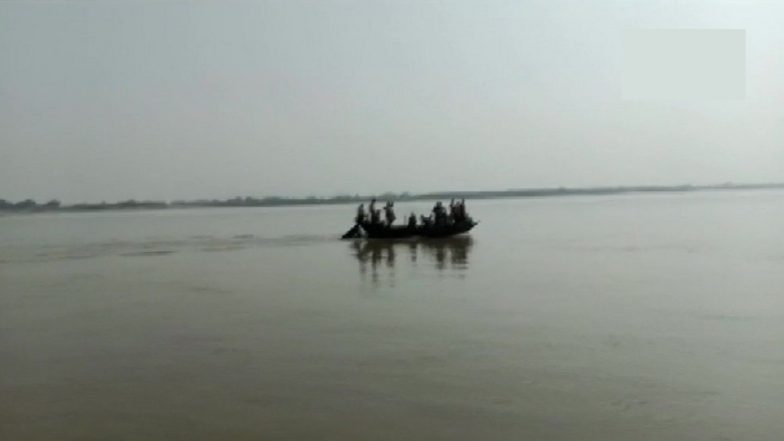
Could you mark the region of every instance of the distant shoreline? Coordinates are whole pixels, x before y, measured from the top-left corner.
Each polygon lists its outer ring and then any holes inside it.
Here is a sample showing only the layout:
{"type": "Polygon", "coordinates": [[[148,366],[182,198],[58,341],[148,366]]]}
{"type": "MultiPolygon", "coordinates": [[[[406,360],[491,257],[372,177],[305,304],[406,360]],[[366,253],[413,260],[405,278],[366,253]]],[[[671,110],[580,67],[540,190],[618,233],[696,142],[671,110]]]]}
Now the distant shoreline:
{"type": "Polygon", "coordinates": [[[592,187],[588,188],[543,188],[490,191],[454,191],[413,194],[409,193],[387,193],[372,195],[292,198],[274,196],[261,198],[249,197],[237,197],[223,200],[211,199],[164,201],[132,200],[110,203],[82,203],[62,206],[59,201],[55,200],[40,204],[30,199],[14,203],[0,198],[0,213],[72,212],[118,210],[158,210],[182,208],[237,207],[270,207],[293,206],[334,205],[365,202],[374,197],[380,200],[393,200],[398,202],[428,200],[474,199],[531,198],[566,196],[614,195],[630,193],[679,193],[705,191],[722,191],[766,189],[773,190],[784,190],[784,183],[752,184],[736,184],[729,183],[716,185],[641,186],[592,187]]]}

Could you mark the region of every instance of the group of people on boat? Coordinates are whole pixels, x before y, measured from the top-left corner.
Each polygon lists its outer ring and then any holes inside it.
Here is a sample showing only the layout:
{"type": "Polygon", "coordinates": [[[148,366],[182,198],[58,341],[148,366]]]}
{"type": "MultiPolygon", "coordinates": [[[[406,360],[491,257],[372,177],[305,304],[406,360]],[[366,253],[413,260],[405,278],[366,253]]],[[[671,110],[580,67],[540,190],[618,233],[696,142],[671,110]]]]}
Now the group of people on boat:
{"type": "Polygon", "coordinates": [[[469,219],[465,207],[465,200],[456,201],[452,199],[447,210],[443,205],[441,201],[437,201],[430,216],[420,216],[421,220],[424,225],[437,225],[437,226],[463,222],[469,219]]]}
{"type": "MultiPolygon", "coordinates": [[[[421,214],[420,219],[421,224],[425,226],[445,226],[470,220],[465,207],[465,198],[458,201],[452,199],[449,204],[448,211],[441,201],[437,201],[432,210],[431,214],[427,216],[421,214]]],[[[366,212],[364,202],[358,206],[355,222],[360,225],[368,222],[371,224],[380,224],[391,226],[396,219],[394,208],[394,202],[388,200],[383,208],[384,218],[384,223],[381,219],[381,209],[376,208],[377,201],[374,197],[369,204],[367,212],[366,212]]],[[[408,216],[407,225],[412,228],[417,226],[417,215],[413,212],[408,216]]]]}

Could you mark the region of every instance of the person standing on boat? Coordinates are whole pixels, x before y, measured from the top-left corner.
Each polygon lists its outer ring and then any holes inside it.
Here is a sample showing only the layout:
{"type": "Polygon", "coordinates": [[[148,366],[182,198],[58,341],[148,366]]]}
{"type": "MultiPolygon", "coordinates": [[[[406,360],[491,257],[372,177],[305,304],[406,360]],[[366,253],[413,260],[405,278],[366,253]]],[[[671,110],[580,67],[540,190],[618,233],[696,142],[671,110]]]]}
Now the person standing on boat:
{"type": "Polygon", "coordinates": [[[369,208],[369,212],[371,220],[371,224],[372,222],[374,224],[379,223],[380,219],[379,209],[378,211],[375,207],[376,201],[375,197],[370,201],[369,208]]]}
{"type": "Polygon", "coordinates": [[[366,214],[364,206],[364,203],[361,203],[358,208],[357,210],[357,214],[355,220],[356,224],[360,224],[366,221],[366,214]]]}
{"type": "Polygon", "coordinates": [[[388,225],[392,225],[394,221],[396,218],[393,207],[394,203],[390,201],[388,201],[385,206],[384,211],[385,209],[385,214],[386,220],[388,225]]]}
{"type": "Polygon", "coordinates": [[[434,216],[436,225],[443,225],[446,220],[446,212],[441,201],[437,201],[433,209],[434,216]]]}
{"type": "Polygon", "coordinates": [[[415,228],[417,225],[417,219],[415,213],[412,212],[409,216],[408,219],[408,227],[411,228],[415,228]]]}

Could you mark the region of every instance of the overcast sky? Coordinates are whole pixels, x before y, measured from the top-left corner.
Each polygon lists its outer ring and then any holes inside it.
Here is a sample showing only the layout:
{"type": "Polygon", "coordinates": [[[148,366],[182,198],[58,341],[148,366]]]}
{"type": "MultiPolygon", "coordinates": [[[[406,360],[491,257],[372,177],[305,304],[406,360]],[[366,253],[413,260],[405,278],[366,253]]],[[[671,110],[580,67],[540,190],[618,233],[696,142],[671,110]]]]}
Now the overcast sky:
{"type": "Polygon", "coordinates": [[[553,0],[537,1],[202,1],[4,1],[0,2],[0,198],[58,198],[67,202],[111,200],[356,193],[523,188],[527,187],[784,181],[784,2],[768,1],[553,0]],[[636,29],[745,29],[746,59],[745,99],[622,100],[623,36],[636,29]]]}

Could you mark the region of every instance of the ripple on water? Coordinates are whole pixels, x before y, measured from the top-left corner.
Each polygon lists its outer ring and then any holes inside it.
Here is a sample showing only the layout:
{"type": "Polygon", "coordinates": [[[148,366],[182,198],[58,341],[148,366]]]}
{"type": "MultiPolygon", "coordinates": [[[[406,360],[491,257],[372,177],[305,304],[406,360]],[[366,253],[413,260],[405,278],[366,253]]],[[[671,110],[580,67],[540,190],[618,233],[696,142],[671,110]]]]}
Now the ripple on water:
{"type": "Polygon", "coordinates": [[[149,250],[147,251],[139,251],[125,252],[120,254],[121,256],[132,257],[154,256],[158,256],[172,254],[176,251],[172,250],[149,250]]]}
{"type": "Polygon", "coordinates": [[[296,235],[277,237],[259,237],[253,234],[245,233],[222,237],[207,235],[192,235],[182,239],[166,239],[158,237],[134,242],[113,240],[104,242],[67,245],[48,245],[43,247],[14,249],[13,253],[5,255],[0,259],[0,263],[17,263],[99,258],[109,256],[138,257],[145,257],[164,256],[183,251],[208,252],[230,252],[255,247],[276,247],[303,246],[331,242],[337,239],[331,236],[305,235],[296,235]]]}

